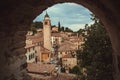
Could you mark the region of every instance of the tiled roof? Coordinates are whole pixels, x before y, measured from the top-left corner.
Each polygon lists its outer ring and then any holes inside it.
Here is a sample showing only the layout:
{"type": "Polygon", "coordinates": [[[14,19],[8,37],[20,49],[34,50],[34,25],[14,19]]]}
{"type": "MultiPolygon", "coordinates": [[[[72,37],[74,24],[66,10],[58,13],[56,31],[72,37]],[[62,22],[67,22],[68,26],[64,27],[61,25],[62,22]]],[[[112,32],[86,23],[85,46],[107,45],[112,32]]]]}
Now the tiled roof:
{"type": "Polygon", "coordinates": [[[55,69],[55,65],[53,64],[44,64],[40,63],[42,64],[32,63],[28,63],[28,64],[27,68],[28,72],[39,73],[46,73],[44,72],[49,73],[50,73],[55,69]]]}
{"type": "Polygon", "coordinates": [[[53,77],[49,80],[76,80],[76,75],[74,74],[60,73],[59,72],[58,76],[53,77]]]}
{"type": "Polygon", "coordinates": [[[61,34],[59,33],[52,33],[51,36],[57,37],[61,37],[61,34]]]}
{"type": "Polygon", "coordinates": [[[35,44],[36,43],[43,42],[43,38],[34,38],[33,40],[32,38],[32,43],[35,44]]]}
{"type": "Polygon", "coordinates": [[[59,51],[68,51],[75,50],[74,45],[74,44],[69,41],[66,41],[62,43],[62,46],[61,44],[58,50],[59,51]]]}
{"type": "Polygon", "coordinates": [[[42,37],[43,36],[43,32],[38,32],[40,33],[37,33],[33,36],[38,37],[42,37]]]}
{"type": "Polygon", "coordinates": [[[70,53],[65,55],[61,58],[73,58],[73,57],[70,53]]]}
{"type": "Polygon", "coordinates": [[[41,42],[43,42],[43,34],[42,33],[38,33],[33,36],[34,35],[26,35],[26,40],[30,40],[29,39],[31,40],[33,44],[41,42]]]}
{"type": "Polygon", "coordinates": [[[42,46],[40,46],[40,51],[44,53],[51,53],[51,51],[47,49],[42,46]]]}
{"type": "Polygon", "coordinates": [[[35,46],[34,44],[26,44],[25,48],[29,48],[35,46]]]}
{"type": "Polygon", "coordinates": [[[39,38],[43,38],[43,33],[41,32],[39,33],[38,33],[34,35],[26,35],[26,39],[34,39],[39,38]]]}

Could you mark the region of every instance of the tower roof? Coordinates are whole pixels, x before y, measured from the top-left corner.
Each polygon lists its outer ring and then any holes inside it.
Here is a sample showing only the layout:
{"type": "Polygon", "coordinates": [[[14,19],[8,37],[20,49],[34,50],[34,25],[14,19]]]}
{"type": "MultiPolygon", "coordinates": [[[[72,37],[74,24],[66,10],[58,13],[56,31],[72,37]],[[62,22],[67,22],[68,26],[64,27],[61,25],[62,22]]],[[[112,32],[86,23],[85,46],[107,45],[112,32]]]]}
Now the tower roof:
{"type": "Polygon", "coordinates": [[[45,17],[49,17],[48,13],[46,11],[45,17]]]}

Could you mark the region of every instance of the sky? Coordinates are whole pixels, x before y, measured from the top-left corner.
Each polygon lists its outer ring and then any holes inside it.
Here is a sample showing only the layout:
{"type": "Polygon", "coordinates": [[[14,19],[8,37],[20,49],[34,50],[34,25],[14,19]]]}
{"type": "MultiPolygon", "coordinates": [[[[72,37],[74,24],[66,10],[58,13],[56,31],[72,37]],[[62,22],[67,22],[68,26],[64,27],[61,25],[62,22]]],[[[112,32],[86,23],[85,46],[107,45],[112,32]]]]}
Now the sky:
{"type": "Polygon", "coordinates": [[[61,3],[63,4],[59,4],[53,5],[54,6],[48,8],[45,10],[33,20],[34,22],[39,21],[43,21],[44,17],[45,13],[46,15],[46,10],[51,20],[51,24],[54,25],[56,25],[57,27],[59,20],[61,25],[61,26],[68,27],[74,31],[76,31],[80,29],[81,28],[83,29],[85,24],[89,24],[89,25],[93,23],[94,22],[90,19],[91,17],[92,12],[91,12],[86,8],[80,5],[73,3],[61,3]]]}

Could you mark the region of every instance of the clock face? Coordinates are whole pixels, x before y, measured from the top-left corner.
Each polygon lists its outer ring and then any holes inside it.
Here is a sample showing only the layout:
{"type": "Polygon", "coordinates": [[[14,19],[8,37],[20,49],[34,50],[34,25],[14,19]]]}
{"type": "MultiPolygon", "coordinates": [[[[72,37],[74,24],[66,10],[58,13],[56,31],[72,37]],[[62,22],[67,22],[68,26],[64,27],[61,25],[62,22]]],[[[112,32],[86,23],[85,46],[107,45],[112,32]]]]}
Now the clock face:
{"type": "Polygon", "coordinates": [[[45,25],[49,24],[47,23],[49,22],[45,22],[45,25]]]}

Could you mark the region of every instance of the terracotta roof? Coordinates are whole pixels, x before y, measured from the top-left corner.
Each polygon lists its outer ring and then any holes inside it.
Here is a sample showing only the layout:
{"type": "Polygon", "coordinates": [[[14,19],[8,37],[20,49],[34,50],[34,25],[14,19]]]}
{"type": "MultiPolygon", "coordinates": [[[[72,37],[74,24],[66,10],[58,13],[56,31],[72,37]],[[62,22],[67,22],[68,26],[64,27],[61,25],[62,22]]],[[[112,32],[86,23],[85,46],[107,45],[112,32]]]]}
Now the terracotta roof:
{"type": "Polygon", "coordinates": [[[72,58],[74,57],[70,54],[67,54],[62,57],[63,58],[72,58]]]}
{"type": "Polygon", "coordinates": [[[76,80],[76,76],[77,75],[73,74],[68,73],[70,74],[64,73],[59,73],[57,77],[56,76],[51,78],[50,80],[76,80]]]}
{"type": "Polygon", "coordinates": [[[26,35],[26,39],[31,39],[35,37],[31,35],[26,35]]]}
{"type": "Polygon", "coordinates": [[[33,36],[38,37],[43,37],[43,32],[38,32],[40,33],[37,33],[33,36]]]}
{"type": "Polygon", "coordinates": [[[43,40],[43,34],[42,33],[38,33],[33,36],[34,35],[26,35],[26,40],[30,40],[29,39],[31,40],[33,44],[40,42],[44,41],[43,40]]]}
{"type": "Polygon", "coordinates": [[[44,41],[43,40],[43,38],[36,38],[32,39],[32,41],[33,44],[40,42],[44,41]]]}
{"type": "Polygon", "coordinates": [[[28,48],[36,46],[33,44],[26,44],[25,48],[28,48]]]}
{"type": "Polygon", "coordinates": [[[59,51],[67,51],[76,50],[74,48],[74,44],[69,41],[66,41],[62,43],[62,46],[61,44],[58,50],[59,51]]]}
{"type": "Polygon", "coordinates": [[[42,64],[32,63],[28,63],[28,64],[27,68],[28,72],[41,73],[45,73],[45,72],[49,73],[53,71],[55,69],[55,65],[53,64],[44,64],[40,63],[42,64]]]}
{"type": "Polygon", "coordinates": [[[59,33],[52,33],[51,36],[57,37],[61,37],[61,34],[59,33]]]}
{"type": "Polygon", "coordinates": [[[41,32],[39,33],[38,33],[34,35],[26,35],[26,39],[34,39],[39,38],[43,38],[43,33],[41,32]]]}
{"type": "Polygon", "coordinates": [[[51,51],[47,49],[42,46],[40,46],[40,48],[41,52],[46,53],[51,53],[51,51]]]}

